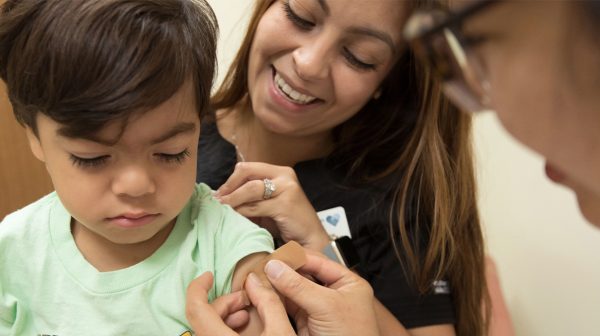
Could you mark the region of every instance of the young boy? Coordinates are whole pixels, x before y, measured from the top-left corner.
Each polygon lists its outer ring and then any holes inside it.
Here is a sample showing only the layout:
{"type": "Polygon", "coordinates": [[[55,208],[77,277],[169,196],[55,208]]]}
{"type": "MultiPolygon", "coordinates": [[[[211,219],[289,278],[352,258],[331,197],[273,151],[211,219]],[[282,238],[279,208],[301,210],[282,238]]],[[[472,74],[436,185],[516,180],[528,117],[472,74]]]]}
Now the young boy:
{"type": "Polygon", "coordinates": [[[261,253],[272,249],[272,240],[268,233],[213,199],[206,185],[195,186],[196,158],[201,116],[206,112],[215,66],[217,20],[205,0],[10,0],[2,6],[0,14],[0,76],[6,83],[16,118],[24,125],[34,155],[45,163],[56,191],[5,218],[0,225],[0,335],[185,335],[190,328],[185,317],[185,293],[189,282],[206,271],[213,271],[215,278],[211,299],[241,287],[249,269],[261,253]]]}

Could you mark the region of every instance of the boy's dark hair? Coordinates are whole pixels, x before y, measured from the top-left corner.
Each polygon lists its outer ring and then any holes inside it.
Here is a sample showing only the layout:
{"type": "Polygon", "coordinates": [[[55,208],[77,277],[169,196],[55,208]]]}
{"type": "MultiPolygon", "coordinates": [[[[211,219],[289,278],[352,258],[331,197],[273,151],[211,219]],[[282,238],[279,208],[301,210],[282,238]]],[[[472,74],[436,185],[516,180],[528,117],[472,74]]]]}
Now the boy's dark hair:
{"type": "Polygon", "coordinates": [[[198,113],[201,118],[207,109],[216,66],[216,43],[218,27],[214,13],[205,0],[8,0],[0,9],[0,76],[7,84],[9,97],[17,120],[37,133],[36,114],[42,113],[62,125],[61,134],[70,137],[90,138],[109,122],[117,120],[126,121],[132,113],[152,109],[170,98],[188,79],[193,82],[198,113]]]}

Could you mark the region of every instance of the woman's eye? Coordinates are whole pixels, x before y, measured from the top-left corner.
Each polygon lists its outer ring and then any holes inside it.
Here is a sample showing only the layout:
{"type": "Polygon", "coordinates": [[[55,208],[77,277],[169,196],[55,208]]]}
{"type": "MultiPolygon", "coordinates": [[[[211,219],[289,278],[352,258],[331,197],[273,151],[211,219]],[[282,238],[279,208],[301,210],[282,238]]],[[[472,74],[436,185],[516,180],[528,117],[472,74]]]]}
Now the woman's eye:
{"type": "Polygon", "coordinates": [[[190,157],[190,153],[188,149],[186,147],[186,149],[179,153],[175,154],[169,154],[163,153],[153,154],[161,160],[167,163],[173,163],[180,164],[184,162],[186,158],[190,157]]]}
{"type": "Polygon", "coordinates": [[[375,66],[377,65],[364,62],[359,59],[348,49],[344,47],[342,50],[344,56],[349,63],[353,66],[361,70],[373,70],[377,67],[375,66]]]}
{"type": "Polygon", "coordinates": [[[489,36],[483,35],[465,35],[467,34],[460,36],[460,41],[463,46],[469,48],[476,48],[489,41],[489,36]]]}
{"type": "Polygon", "coordinates": [[[105,155],[92,158],[84,158],[76,156],[72,154],[70,154],[70,159],[74,166],[85,168],[93,168],[98,167],[103,165],[107,162],[110,157],[109,155],[105,155]]]}
{"type": "Polygon", "coordinates": [[[309,30],[315,26],[315,24],[305,19],[304,19],[294,12],[291,7],[289,1],[284,2],[284,10],[289,20],[293,23],[299,28],[303,30],[309,30]]]}

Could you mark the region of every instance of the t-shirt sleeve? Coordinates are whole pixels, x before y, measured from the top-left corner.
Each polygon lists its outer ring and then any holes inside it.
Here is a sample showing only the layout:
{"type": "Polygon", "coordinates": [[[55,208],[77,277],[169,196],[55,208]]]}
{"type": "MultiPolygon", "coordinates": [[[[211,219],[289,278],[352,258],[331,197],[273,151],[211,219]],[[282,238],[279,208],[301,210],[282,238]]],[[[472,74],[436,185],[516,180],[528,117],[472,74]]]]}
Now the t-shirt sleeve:
{"type": "Polygon", "coordinates": [[[229,207],[224,207],[224,212],[222,224],[217,234],[218,238],[215,245],[216,249],[215,254],[215,270],[214,274],[215,280],[214,284],[215,288],[215,293],[217,297],[230,292],[234,272],[237,264],[240,260],[249,255],[260,252],[273,252],[273,239],[267,230],[263,229],[229,207]]]}
{"type": "MultiPolygon", "coordinates": [[[[16,333],[15,327],[17,308],[17,299],[7,291],[8,275],[10,274],[2,273],[0,275],[0,335],[15,335],[16,333]]],[[[12,237],[5,235],[6,232],[0,230],[0,255],[6,256],[7,254],[4,248],[6,247],[7,243],[12,237]]],[[[7,257],[0,261],[0,269],[6,269],[7,257]]],[[[9,217],[7,217],[4,221],[0,222],[0,226],[4,225],[8,225],[9,217]]],[[[16,218],[16,214],[9,218],[16,218]]]]}
{"type": "Polygon", "coordinates": [[[12,335],[16,332],[13,330],[15,318],[16,300],[12,300],[3,293],[0,283],[0,335],[12,335]]]}

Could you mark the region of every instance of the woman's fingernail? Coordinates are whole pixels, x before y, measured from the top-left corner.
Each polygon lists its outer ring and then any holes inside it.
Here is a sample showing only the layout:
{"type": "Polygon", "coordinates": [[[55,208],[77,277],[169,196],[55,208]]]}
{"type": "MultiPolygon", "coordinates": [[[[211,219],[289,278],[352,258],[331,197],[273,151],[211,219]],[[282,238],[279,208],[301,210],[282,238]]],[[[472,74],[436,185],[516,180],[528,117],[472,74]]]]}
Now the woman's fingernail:
{"type": "Polygon", "coordinates": [[[242,298],[242,302],[243,302],[245,306],[250,306],[251,303],[245,291],[243,291],[241,292],[242,298]]]}
{"type": "Polygon", "coordinates": [[[266,264],[265,268],[265,272],[269,278],[274,279],[278,279],[284,271],[284,268],[282,262],[277,260],[271,260],[266,264]]]}
{"type": "Polygon", "coordinates": [[[247,280],[251,282],[253,284],[257,286],[262,286],[262,284],[260,280],[256,274],[252,272],[251,271],[248,275],[247,280]]]}

